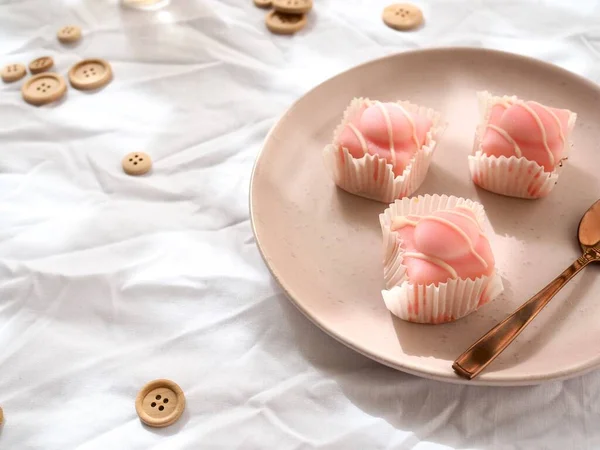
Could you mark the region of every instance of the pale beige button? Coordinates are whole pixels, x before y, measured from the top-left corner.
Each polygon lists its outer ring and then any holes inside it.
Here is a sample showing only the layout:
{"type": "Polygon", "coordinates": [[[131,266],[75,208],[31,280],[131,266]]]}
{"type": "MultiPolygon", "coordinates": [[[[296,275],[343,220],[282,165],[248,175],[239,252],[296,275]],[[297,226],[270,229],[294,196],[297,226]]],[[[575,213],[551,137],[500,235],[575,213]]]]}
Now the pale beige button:
{"type": "Polygon", "coordinates": [[[306,24],[307,20],[305,14],[288,14],[273,10],[266,15],[266,27],[272,32],[276,34],[292,34],[302,29],[306,24]]]}
{"type": "Polygon", "coordinates": [[[14,64],[9,64],[3,67],[1,73],[1,77],[4,82],[13,82],[18,80],[22,78],[26,75],[26,67],[21,64],[16,63],[14,64]]]}
{"type": "Polygon", "coordinates": [[[64,78],[60,75],[56,73],[50,73],[46,72],[35,75],[28,79],[22,87],[22,95],[25,101],[34,105],[41,105],[55,101],[61,98],[66,91],[66,84],[64,78]]]}
{"type": "Polygon", "coordinates": [[[58,40],[63,43],[73,43],[77,41],[81,38],[82,33],[81,32],[81,28],[75,25],[67,25],[58,30],[57,35],[58,40]]]}
{"type": "Polygon", "coordinates": [[[399,30],[408,30],[413,29],[419,26],[423,23],[423,15],[421,10],[417,6],[410,4],[394,4],[385,8],[383,12],[383,20],[385,24],[394,29],[399,30]]]}
{"type": "Polygon", "coordinates": [[[297,14],[303,14],[308,12],[312,9],[313,5],[313,0],[272,0],[272,5],[275,10],[286,13],[297,14]]]}
{"type": "Polygon", "coordinates": [[[267,8],[271,7],[272,3],[272,1],[270,0],[252,0],[254,1],[254,5],[260,8],[267,8]]]}
{"type": "Polygon", "coordinates": [[[143,152],[133,152],[128,154],[123,158],[122,163],[123,170],[130,175],[142,175],[146,173],[150,170],[152,166],[152,162],[150,156],[143,152]]]}
{"type": "Polygon", "coordinates": [[[170,425],[179,419],[183,412],[185,407],[185,397],[183,392],[179,386],[171,380],[159,379],[146,384],[137,395],[135,404],[137,413],[141,421],[147,425],[153,427],[165,427],[170,425]]]}
{"type": "Polygon", "coordinates": [[[112,70],[110,65],[107,61],[100,59],[89,59],[81,61],[73,66],[69,71],[69,79],[72,86],[77,89],[84,90],[89,90],[99,88],[110,82],[112,78],[112,70]]]}
{"type": "Polygon", "coordinates": [[[54,63],[53,59],[48,56],[44,56],[34,60],[29,63],[29,69],[32,74],[37,74],[48,70],[53,67],[54,63]]]}

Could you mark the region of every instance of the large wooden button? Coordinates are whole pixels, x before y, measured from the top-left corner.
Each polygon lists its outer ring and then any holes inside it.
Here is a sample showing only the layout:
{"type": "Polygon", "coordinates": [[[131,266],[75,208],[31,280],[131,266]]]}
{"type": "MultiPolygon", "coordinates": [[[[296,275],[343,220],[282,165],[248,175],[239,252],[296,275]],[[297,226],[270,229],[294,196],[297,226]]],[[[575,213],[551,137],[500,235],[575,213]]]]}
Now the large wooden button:
{"type": "Polygon", "coordinates": [[[183,412],[185,407],[185,397],[183,392],[179,386],[171,380],[159,379],[146,384],[137,395],[135,404],[137,413],[141,421],[147,425],[153,427],[165,427],[170,425],[179,419],[183,412]]]}
{"type": "Polygon", "coordinates": [[[267,14],[266,19],[266,27],[272,32],[276,34],[292,34],[302,29],[306,24],[307,20],[305,14],[292,14],[284,13],[274,10],[267,14]]]}
{"type": "Polygon", "coordinates": [[[26,75],[26,67],[21,64],[16,63],[14,64],[9,64],[3,67],[1,73],[1,77],[4,82],[13,82],[18,80],[22,78],[26,75]]]}
{"type": "Polygon", "coordinates": [[[272,3],[272,1],[270,0],[253,0],[255,6],[259,7],[260,8],[267,8],[271,7],[272,3]]]}
{"type": "Polygon", "coordinates": [[[302,14],[306,13],[312,9],[313,5],[313,0],[272,0],[272,5],[275,10],[286,13],[297,14],[302,14]]]}
{"type": "Polygon", "coordinates": [[[399,30],[408,30],[413,29],[419,26],[423,23],[423,15],[421,10],[417,6],[410,4],[394,4],[385,8],[383,14],[383,20],[385,24],[394,29],[399,30]]]}
{"type": "Polygon", "coordinates": [[[123,158],[122,163],[123,170],[130,175],[142,175],[146,173],[150,170],[152,166],[152,162],[150,156],[143,152],[133,152],[128,154],[123,158]]]}
{"type": "Polygon", "coordinates": [[[73,43],[77,41],[81,38],[82,33],[81,32],[81,28],[75,25],[67,25],[58,30],[57,35],[58,40],[63,43],[73,43]]]}
{"type": "Polygon", "coordinates": [[[89,90],[99,88],[111,81],[112,77],[112,70],[110,65],[107,61],[100,59],[89,59],[81,61],[73,66],[69,71],[69,79],[72,86],[77,89],[84,90],[89,90]]]}
{"type": "Polygon", "coordinates": [[[61,98],[66,91],[66,84],[64,78],[60,75],[56,73],[40,73],[29,78],[23,86],[22,89],[22,95],[25,101],[34,105],[40,105],[52,102],[61,98]]]}
{"type": "Polygon", "coordinates": [[[29,69],[32,74],[37,74],[48,70],[53,67],[54,63],[52,57],[44,56],[31,61],[29,65],[29,69]]]}

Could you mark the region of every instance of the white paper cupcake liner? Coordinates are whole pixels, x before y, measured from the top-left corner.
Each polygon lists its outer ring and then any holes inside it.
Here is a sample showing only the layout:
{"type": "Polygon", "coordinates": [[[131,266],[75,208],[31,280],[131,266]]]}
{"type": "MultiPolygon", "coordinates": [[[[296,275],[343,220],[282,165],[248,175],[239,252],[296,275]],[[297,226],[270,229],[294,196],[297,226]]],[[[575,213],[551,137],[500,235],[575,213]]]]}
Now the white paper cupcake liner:
{"type": "Polygon", "coordinates": [[[390,203],[395,199],[408,196],[417,190],[425,179],[437,142],[443,131],[444,127],[440,119],[440,114],[434,110],[403,101],[396,102],[409,112],[421,114],[428,118],[432,121],[432,126],[426,135],[425,143],[415,154],[401,176],[397,176],[393,173],[392,166],[383,159],[373,155],[367,154],[360,158],[354,158],[346,148],[341,148],[337,145],[340,136],[345,127],[358,112],[365,103],[369,103],[370,99],[360,98],[354,98],[344,113],[343,120],[334,132],[333,143],[325,147],[323,154],[325,165],[332,175],[336,185],[350,193],[386,203],[390,203]]]}
{"type": "Polygon", "coordinates": [[[400,216],[415,215],[419,216],[426,215],[438,210],[448,209],[463,205],[473,210],[479,223],[483,226],[485,219],[485,213],[482,205],[473,201],[452,196],[427,195],[396,200],[380,216],[383,237],[384,255],[384,277],[386,289],[381,292],[387,308],[396,316],[406,321],[435,324],[456,320],[471,313],[503,292],[502,278],[495,272],[490,276],[482,276],[475,279],[455,279],[436,285],[414,285],[408,280],[406,267],[402,264],[404,252],[398,233],[390,229],[394,218],[400,216]]]}
{"type": "Polygon", "coordinates": [[[485,155],[481,150],[481,142],[489,121],[493,105],[502,100],[514,102],[519,99],[515,96],[506,96],[500,97],[491,95],[488,91],[477,92],[479,103],[479,108],[481,116],[475,135],[473,154],[468,157],[470,170],[474,183],[489,191],[504,195],[528,199],[534,199],[543,197],[549,194],[556,184],[560,172],[572,148],[570,137],[577,118],[576,113],[570,112],[564,154],[563,158],[555,168],[553,172],[545,172],[543,167],[536,162],[522,157],[512,156],[508,158],[504,156],[499,157],[485,155]]]}

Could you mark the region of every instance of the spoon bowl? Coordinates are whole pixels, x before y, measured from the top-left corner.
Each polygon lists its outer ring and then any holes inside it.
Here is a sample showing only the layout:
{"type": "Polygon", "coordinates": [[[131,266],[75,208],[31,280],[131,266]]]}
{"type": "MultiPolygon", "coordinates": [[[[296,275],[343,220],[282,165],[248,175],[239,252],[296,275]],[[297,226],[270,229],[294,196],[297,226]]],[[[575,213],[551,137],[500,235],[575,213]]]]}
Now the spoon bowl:
{"type": "Polygon", "coordinates": [[[578,239],[581,247],[584,252],[590,248],[596,246],[600,241],[600,200],[597,200],[586,212],[579,223],[578,232],[578,239]]]}

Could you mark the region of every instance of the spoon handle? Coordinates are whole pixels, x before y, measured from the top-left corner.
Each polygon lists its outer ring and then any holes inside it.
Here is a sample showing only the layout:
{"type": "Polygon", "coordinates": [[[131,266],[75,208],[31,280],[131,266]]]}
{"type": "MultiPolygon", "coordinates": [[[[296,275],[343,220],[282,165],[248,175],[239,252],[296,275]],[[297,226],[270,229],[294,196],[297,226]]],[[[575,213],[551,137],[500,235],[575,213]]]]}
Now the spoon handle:
{"type": "Polygon", "coordinates": [[[454,361],[453,368],[458,375],[472,380],[505,349],[553,298],[563,286],[592,261],[600,260],[600,252],[591,246],[585,251],[583,255],[544,288],[500,323],[490,330],[454,361]]]}

